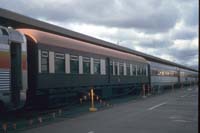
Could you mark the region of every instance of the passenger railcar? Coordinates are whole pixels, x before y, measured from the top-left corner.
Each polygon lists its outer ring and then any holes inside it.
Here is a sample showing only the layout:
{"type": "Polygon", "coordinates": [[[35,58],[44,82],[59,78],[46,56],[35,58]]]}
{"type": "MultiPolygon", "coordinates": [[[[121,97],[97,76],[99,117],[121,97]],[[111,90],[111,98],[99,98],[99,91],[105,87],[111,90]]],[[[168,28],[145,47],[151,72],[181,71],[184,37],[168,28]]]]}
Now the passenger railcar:
{"type": "Polygon", "coordinates": [[[151,80],[151,88],[155,90],[158,90],[166,88],[173,87],[179,84],[179,77],[178,68],[174,66],[171,66],[164,64],[150,61],[149,64],[150,62],[151,80]]]}
{"type": "Polygon", "coordinates": [[[180,84],[185,85],[197,84],[198,82],[198,74],[195,72],[189,70],[181,69],[182,68],[179,69],[180,75],[179,74],[180,80],[180,84]]]}
{"type": "Polygon", "coordinates": [[[151,88],[157,88],[180,84],[180,83],[197,82],[197,73],[173,66],[164,64],[154,61],[148,61],[142,57],[118,50],[93,44],[91,43],[46,32],[33,29],[19,29],[15,30],[10,28],[0,27],[0,107],[0,111],[6,109],[16,109],[22,107],[26,102],[25,107],[30,108],[43,108],[61,106],[72,104],[78,102],[80,97],[92,88],[95,88],[95,93],[103,98],[110,98],[130,94],[140,94],[143,90],[142,88],[151,85],[151,88]]]}
{"type": "Polygon", "coordinates": [[[81,92],[88,91],[92,87],[94,87],[96,93],[104,98],[108,98],[125,94],[132,92],[139,93],[142,85],[148,83],[148,68],[147,70],[148,63],[144,58],[140,57],[130,54],[111,49],[72,39],[36,30],[30,29],[18,29],[19,32],[25,35],[27,40],[28,68],[28,80],[27,101],[27,105],[33,107],[45,107],[53,105],[59,106],[64,104],[71,103],[74,101],[78,101],[79,97],[78,97],[81,92]]]}

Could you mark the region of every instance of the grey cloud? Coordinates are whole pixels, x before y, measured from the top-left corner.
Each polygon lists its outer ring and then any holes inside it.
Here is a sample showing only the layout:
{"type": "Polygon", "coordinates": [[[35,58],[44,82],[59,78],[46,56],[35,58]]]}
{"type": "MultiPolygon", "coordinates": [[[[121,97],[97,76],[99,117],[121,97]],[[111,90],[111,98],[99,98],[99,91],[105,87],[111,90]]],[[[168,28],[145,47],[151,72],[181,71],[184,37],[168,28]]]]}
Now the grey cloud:
{"type": "Polygon", "coordinates": [[[181,60],[185,62],[186,61],[188,61],[192,59],[198,55],[198,51],[195,49],[184,49],[180,50],[174,49],[170,49],[168,53],[179,60],[181,60]]]}
{"type": "Polygon", "coordinates": [[[119,0],[93,0],[81,1],[74,0],[61,2],[61,0],[56,2],[48,1],[29,1],[21,0],[15,1],[1,0],[0,5],[1,8],[5,8],[34,18],[41,18],[50,21],[66,23],[76,23],[87,24],[100,25],[108,27],[115,27],[119,29],[126,29],[128,34],[118,32],[117,35],[107,34],[103,37],[111,38],[114,40],[128,40],[128,42],[121,42],[121,45],[128,47],[133,48],[137,45],[145,49],[151,48],[156,50],[155,51],[154,55],[158,56],[164,54],[170,55],[179,62],[183,64],[188,64],[185,62],[193,60],[194,57],[197,57],[198,50],[185,50],[169,49],[168,47],[172,45],[173,39],[182,39],[191,40],[197,36],[197,32],[182,29],[174,32],[172,38],[164,38],[164,40],[160,40],[150,39],[147,40],[135,37],[134,34],[129,35],[128,30],[136,30],[146,35],[148,34],[161,33],[159,34],[165,33],[170,30],[174,28],[175,24],[183,20],[185,25],[189,26],[193,26],[198,25],[198,4],[197,0],[141,0],[137,1],[133,0],[125,0],[127,1],[119,0]],[[132,41],[138,41],[139,44],[130,43],[132,41]]]}
{"type": "MultiPolygon", "coordinates": [[[[173,59],[169,60],[179,64],[189,67],[193,68],[197,70],[198,70],[198,52],[194,50],[180,50],[182,51],[174,49],[172,50],[165,48],[158,48],[154,50],[157,50],[152,53],[149,53],[154,56],[162,58],[161,57],[164,55],[168,55],[173,59]]],[[[149,54],[148,52],[147,54],[149,54]]]]}
{"type": "Polygon", "coordinates": [[[60,4],[59,2],[55,4],[50,2],[42,4],[30,1],[28,2],[21,0],[9,2],[4,0],[2,2],[3,7],[8,9],[12,9],[16,11],[35,18],[44,18],[48,20],[60,21],[73,22],[86,23],[91,24],[102,25],[111,27],[126,28],[132,28],[140,30],[146,32],[164,32],[174,27],[178,18],[179,13],[176,7],[172,5],[170,6],[166,4],[164,0],[159,1],[155,0],[139,1],[136,2],[131,0],[124,1],[114,0],[106,1],[108,0],[103,0],[73,1],[60,4]]]}
{"type": "Polygon", "coordinates": [[[192,39],[196,37],[197,37],[197,31],[184,30],[180,30],[176,32],[175,32],[172,37],[173,39],[177,39],[188,40],[192,39]]]}
{"type": "Polygon", "coordinates": [[[165,48],[169,47],[173,44],[172,41],[166,40],[157,40],[151,39],[153,40],[141,40],[139,45],[142,47],[147,48],[152,48],[156,49],[165,48]]]}
{"type": "Polygon", "coordinates": [[[198,60],[198,52],[196,49],[181,49],[177,50],[179,49],[165,48],[160,48],[162,49],[158,49],[155,53],[157,55],[162,55],[164,53],[171,56],[172,57],[174,62],[190,67],[188,66],[198,66],[198,61],[197,62],[194,60],[198,60]]]}
{"type": "Polygon", "coordinates": [[[199,14],[198,9],[198,2],[197,1],[193,1],[193,4],[192,4],[186,8],[189,8],[184,10],[186,10],[184,16],[183,14],[184,21],[187,25],[191,26],[195,26],[198,25],[198,16],[199,16],[198,12],[199,14]]]}
{"type": "Polygon", "coordinates": [[[189,65],[189,67],[195,69],[195,70],[199,70],[199,65],[197,64],[192,64],[194,65],[189,65]]]}

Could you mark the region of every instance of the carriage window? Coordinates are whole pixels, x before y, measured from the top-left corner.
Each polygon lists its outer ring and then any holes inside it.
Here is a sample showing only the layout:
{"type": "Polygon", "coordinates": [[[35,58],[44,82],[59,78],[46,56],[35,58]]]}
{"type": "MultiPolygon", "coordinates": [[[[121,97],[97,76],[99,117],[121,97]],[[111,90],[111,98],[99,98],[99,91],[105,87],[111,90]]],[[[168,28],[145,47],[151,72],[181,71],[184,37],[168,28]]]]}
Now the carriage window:
{"type": "Polygon", "coordinates": [[[86,57],[83,57],[83,73],[86,74],[90,74],[90,58],[86,57]]]}
{"type": "Polygon", "coordinates": [[[70,55],[70,69],[72,70],[70,70],[72,74],[78,74],[79,72],[79,61],[78,56],[70,55]]]}
{"type": "Polygon", "coordinates": [[[110,61],[110,74],[113,75],[113,63],[114,62],[110,61]]]}
{"type": "Polygon", "coordinates": [[[59,53],[55,53],[55,72],[62,73],[66,72],[65,71],[65,58],[64,54],[59,53]]]}
{"type": "Polygon", "coordinates": [[[130,64],[126,64],[126,71],[128,77],[130,74],[130,64]]]}
{"type": "Polygon", "coordinates": [[[158,70],[154,69],[151,70],[151,75],[154,76],[160,75],[159,74],[158,70]]]}
{"type": "Polygon", "coordinates": [[[132,71],[134,76],[136,76],[136,66],[134,65],[132,65],[132,71]]]}
{"type": "Polygon", "coordinates": [[[119,63],[115,62],[115,68],[114,66],[115,71],[115,75],[118,75],[118,64],[119,63]]]}
{"type": "Polygon", "coordinates": [[[1,30],[3,34],[3,35],[7,35],[8,37],[8,33],[5,29],[1,29],[1,30]]]}
{"type": "Polygon", "coordinates": [[[145,67],[142,67],[142,75],[145,76],[146,75],[146,71],[145,67]]]}
{"type": "Polygon", "coordinates": [[[138,76],[142,75],[142,70],[141,66],[138,66],[137,73],[138,76]]]}
{"type": "Polygon", "coordinates": [[[41,51],[41,72],[43,73],[47,73],[49,70],[49,66],[48,63],[49,65],[49,60],[48,51],[41,51]]]}
{"type": "Polygon", "coordinates": [[[94,74],[100,74],[100,60],[98,59],[94,59],[94,74]]]}
{"type": "Polygon", "coordinates": [[[119,73],[120,75],[124,75],[124,66],[121,62],[119,65],[119,73]]]}

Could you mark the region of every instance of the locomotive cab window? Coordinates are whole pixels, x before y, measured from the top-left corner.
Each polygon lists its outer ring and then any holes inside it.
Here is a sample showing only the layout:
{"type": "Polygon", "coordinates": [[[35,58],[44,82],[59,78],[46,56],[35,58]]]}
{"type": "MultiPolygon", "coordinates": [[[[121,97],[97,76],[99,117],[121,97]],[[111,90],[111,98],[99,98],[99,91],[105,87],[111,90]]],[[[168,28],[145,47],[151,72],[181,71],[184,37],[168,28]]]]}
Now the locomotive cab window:
{"type": "Polygon", "coordinates": [[[94,74],[100,74],[100,59],[94,59],[94,74]]]}
{"type": "Polygon", "coordinates": [[[79,61],[78,56],[71,55],[70,58],[70,69],[72,70],[70,70],[72,74],[78,74],[79,72],[79,61]]]}
{"type": "Polygon", "coordinates": [[[47,64],[49,64],[49,60],[48,51],[41,51],[41,72],[44,73],[48,73],[49,69],[49,65],[47,64]]]}
{"type": "Polygon", "coordinates": [[[86,74],[90,74],[90,58],[86,57],[83,57],[83,73],[86,74]]]}
{"type": "Polygon", "coordinates": [[[55,72],[60,73],[64,73],[65,71],[65,55],[60,53],[55,53],[55,72]]]}

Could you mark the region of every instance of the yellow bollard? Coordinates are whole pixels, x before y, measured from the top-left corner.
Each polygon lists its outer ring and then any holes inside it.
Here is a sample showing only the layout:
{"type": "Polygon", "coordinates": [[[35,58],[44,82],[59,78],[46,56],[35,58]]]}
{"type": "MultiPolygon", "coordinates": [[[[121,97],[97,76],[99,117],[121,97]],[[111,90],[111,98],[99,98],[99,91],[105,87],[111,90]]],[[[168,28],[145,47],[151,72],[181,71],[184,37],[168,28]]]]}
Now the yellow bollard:
{"type": "Polygon", "coordinates": [[[93,112],[97,111],[97,108],[94,107],[94,93],[93,89],[90,90],[91,94],[91,108],[90,106],[89,111],[93,112]]]}

